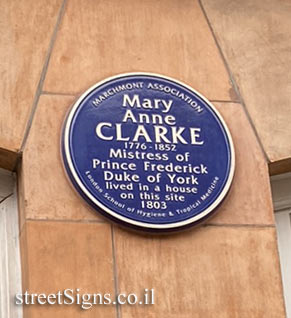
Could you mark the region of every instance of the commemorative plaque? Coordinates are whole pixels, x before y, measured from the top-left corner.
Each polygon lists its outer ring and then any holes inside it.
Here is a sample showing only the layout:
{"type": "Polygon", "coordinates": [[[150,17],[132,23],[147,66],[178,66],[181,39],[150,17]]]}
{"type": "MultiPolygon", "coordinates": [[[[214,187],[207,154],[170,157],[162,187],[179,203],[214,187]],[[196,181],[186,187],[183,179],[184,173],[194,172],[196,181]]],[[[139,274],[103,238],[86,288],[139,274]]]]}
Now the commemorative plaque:
{"type": "Polygon", "coordinates": [[[190,87],[176,80],[156,74],[144,73],[128,73],[106,79],[87,90],[74,104],[68,114],[63,127],[62,142],[62,152],[65,169],[74,187],[85,200],[100,213],[114,221],[134,228],[148,231],[163,232],[179,230],[199,223],[212,215],[229,191],[233,178],[235,165],[233,144],[228,128],[219,113],[209,101],[190,87]]]}

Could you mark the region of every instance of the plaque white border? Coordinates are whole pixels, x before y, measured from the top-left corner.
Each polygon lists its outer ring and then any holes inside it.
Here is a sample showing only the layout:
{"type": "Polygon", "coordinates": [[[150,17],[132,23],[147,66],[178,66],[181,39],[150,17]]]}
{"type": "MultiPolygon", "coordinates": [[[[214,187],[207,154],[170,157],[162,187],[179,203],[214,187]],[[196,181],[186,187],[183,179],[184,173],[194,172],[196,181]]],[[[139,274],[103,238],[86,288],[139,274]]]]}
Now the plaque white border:
{"type": "Polygon", "coordinates": [[[235,155],[232,137],[226,124],[222,117],[213,104],[208,101],[205,97],[186,84],[173,78],[155,73],[141,72],[134,72],[130,73],[124,73],[109,77],[97,83],[85,91],[77,100],[69,111],[67,118],[65,122],[63,139],[64,141],[64,150],[66,158],[65,159],[69,168],[73,178],[83,193],[90,201],[116,219],[128,224],[142,228],[156,230],[174,229],[184,227],[200,220],[207,216],[209,214],[222,202],[229,190],[233,179],[235,167],[235,155]],[[126,76],[153,76],[169,80],[183,86],[197,95],[211,107],[213,111],[219,119],[226,133],[229,142],[231,159],[229,174],[223,190],[214,202],[204,211],[193,217],[183,221],[167,224],[152,224],[144,222],[136,221],[118,214],[107,207],[99,201],[89,192],[81,181],[74,167],[71,156],[69,146],[69,133],[72,120],[79,106],[85,97],[98,87],[112,80],[124,77],[126,76]]]}

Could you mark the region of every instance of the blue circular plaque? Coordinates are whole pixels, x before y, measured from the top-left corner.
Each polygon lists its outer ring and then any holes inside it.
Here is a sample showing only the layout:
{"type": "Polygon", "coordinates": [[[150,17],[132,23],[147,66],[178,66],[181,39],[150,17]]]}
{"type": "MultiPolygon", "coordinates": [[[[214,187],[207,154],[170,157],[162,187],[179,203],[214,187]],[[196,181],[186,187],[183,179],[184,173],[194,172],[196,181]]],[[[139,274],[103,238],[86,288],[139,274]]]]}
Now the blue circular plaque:
{"type": "Polygon", "coordinates": [[[68,114],[63,127],[62,148],[63,159],[66,171],[74,187],[85,200],[100,213],[114,221],[133,228],[151,231],[174,231],[199,223],[209,217],[224,199],[231,186],[235,164],[233,143],[228,129],[220,114],[210,102],[190,87],[176,80],[161,75],[146,73],[128,73],[109,78],[93,86],[82,95],[72,107],[68,114]]]}

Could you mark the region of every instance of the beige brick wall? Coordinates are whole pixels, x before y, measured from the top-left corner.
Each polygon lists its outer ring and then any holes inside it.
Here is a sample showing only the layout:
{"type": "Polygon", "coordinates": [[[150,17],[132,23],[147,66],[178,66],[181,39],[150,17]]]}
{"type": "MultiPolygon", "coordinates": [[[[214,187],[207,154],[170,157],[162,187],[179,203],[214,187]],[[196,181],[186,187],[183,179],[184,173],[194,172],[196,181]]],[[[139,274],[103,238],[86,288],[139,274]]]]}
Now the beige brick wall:
{"type": "Polygon", "coordinates": [[[0,51],[0,67],[4,83],[1,89],[0,144],[0,166],[12,169],[18,167],[21,228],[21,244],[24,290],[49,293],[66,288],[80,288],[87,292],[139,292],[144,288],[155,288],[156,304],[152,306],[100,306],[82,313],[78,307],[52,306],[25,307],[25,317],[113,317],[285,317],[269,178],[268,164],[280,163],[278,171],[291,171],[290,129],[284,124],[290,113],[288,97],[290,90],[290,78],[278,83],[277,79],[291,63],[285,56],[288,28],[280,28],[281,19],[287,23],[285,13],[289,4],[272,0],[267,1],[269,10],[263,10],[266,1],[249,2],[223,1],[197,0],[126,1],[108,0],[104,1],[74,0],[48,2],[28,0],[24,2],[0,1],[3,41],[0,51]],[[183,81],[199,91],[215,104],[230,128],[236,151],[236,170],[232,189],[216,215],[201,227],[174,235],[154,236],[131,233],[107,222],[90,209],[74,192],[66,178],[61,162],[59,146],[61,127],[65,114],[78,95],[91,85],[104,78],[118,73],[140,71],[160,73],[183,81]],[[279,40],[262,41],[277,31],[282,32],[279,40]],[[258,55],[268,61],[269,68],[261,64],[258,55]],[[280,102],[274,110],[275,94],[280,102]],[[277,21],[274,27],[270,27],[273,21],[277,21]]]}

